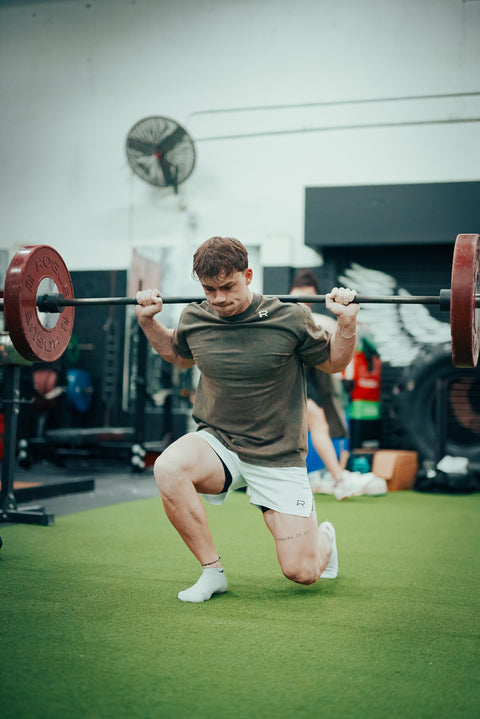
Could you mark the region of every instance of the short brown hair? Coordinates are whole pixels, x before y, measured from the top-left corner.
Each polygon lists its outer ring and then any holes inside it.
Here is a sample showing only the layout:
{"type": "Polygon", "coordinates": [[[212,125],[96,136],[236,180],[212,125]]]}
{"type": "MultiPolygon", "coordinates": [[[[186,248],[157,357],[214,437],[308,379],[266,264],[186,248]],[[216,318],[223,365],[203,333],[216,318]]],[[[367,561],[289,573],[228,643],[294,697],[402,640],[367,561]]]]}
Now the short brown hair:
{"type": "Polygon", "coordinates": [[[317,278],[311,270],[305,269],[298,270],[293,282],[292,289],[302,287],[314,287],[316,294],[319,294],[319,284],[317,278]]]}
{"type": "Polygon", "coordinates": [[[248,254],[246,249],[240,241],[234,238],[226,237],[212,237],[204,242],[196,251],[194,255],[192,276],[197,279],[215,278],[223,275],[227,276],[235,272],[244,272],[248,267],[248,254]]]}

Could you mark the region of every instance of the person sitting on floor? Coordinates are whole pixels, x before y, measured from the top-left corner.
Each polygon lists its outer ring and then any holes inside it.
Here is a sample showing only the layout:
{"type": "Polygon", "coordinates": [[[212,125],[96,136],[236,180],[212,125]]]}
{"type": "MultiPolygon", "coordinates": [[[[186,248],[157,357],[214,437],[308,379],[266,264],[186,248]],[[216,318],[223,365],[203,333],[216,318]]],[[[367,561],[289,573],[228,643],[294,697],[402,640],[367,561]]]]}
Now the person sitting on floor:
{"type": "MultiPolygon", "coordinates": [[[[325,466],[326,472],[311,473],[310,477],[313,491],[318,493],[333,494],[339,499],[366,494],[380,495],[387,493],[386,481],[370,473],[350,472],[343,467],[338,458],[332,438],[349,437],[349,432],[342,395],[343,391],[340,379],[334,375],[322,372],[315,367],[306,367],[307,385],[307,425],[313,447],[325,466]]],[[[290,292],[292,296],[319,295],[319,284],[313,272],[307,269],[299,269],[295,277],[290,292]]],[[[332,317],[312,312],[312,303],[301,303],[310,309],[317,325],[333,334],[336,330],[336,320],[332,317]]]]}

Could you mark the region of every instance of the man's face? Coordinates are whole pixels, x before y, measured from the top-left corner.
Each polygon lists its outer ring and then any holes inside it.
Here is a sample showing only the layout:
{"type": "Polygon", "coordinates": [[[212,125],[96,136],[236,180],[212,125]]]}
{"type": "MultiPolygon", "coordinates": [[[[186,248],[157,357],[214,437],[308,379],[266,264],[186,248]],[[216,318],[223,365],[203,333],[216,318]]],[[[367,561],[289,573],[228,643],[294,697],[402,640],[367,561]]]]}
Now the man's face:
{"type": "Polygon", "coordinates": [[[239,314],[247,309],[252,300],[252,293],[249,287],[253,274],[252,270],[249,268],[242,272],[235,272],[228,275],[223,274],[214,278],[201,279],[201,283],[208,303],[223,317],[227,317],[239,314]]]}

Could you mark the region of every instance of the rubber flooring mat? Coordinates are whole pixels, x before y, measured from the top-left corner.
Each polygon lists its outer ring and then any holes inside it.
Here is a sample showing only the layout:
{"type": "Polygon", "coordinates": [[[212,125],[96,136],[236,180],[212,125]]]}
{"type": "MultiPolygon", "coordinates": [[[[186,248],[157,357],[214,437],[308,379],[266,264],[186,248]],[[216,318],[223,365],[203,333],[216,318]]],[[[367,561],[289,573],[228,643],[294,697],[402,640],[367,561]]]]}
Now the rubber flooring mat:
{"type": "MultiPolygon", "coordinates": [[[[41,480],[36,479],[31,481],[19,480],[14,480],[13,485],[14,495],[17,502],[29,502],[33,500],[81,492],[89,492],[95,490],[95,479],[92,477],[83,477],[79,478],[63,479],[57,478],[51,479],[45,478],[41,480]]],[[[2,484],[0,480],[0,489],[2,484]]]]}

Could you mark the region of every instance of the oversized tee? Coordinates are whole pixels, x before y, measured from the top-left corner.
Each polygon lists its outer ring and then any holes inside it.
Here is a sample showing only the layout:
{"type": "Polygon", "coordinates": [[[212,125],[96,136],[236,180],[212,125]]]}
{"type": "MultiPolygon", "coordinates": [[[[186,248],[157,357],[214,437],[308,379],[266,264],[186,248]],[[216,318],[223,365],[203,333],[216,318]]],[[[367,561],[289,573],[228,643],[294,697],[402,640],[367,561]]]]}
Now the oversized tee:
{"type": "Polygon", "coordinates": [[[305,366],[316,366],[329,358],[330,334],[316,325],[309,310],[300,304],[286,303],[275,297],[254,294],[252,303],[243,313],[223,318],[206,302],[187,305],[182,312],[174,337],[175,349],[181,357],[194,360],[201,372],[193,409],[193,417],[199,428],[210,432],[245,462],[265,466],[304,466],[307,452],[307,431],[305,411],[306,397],[305,366]]]}

